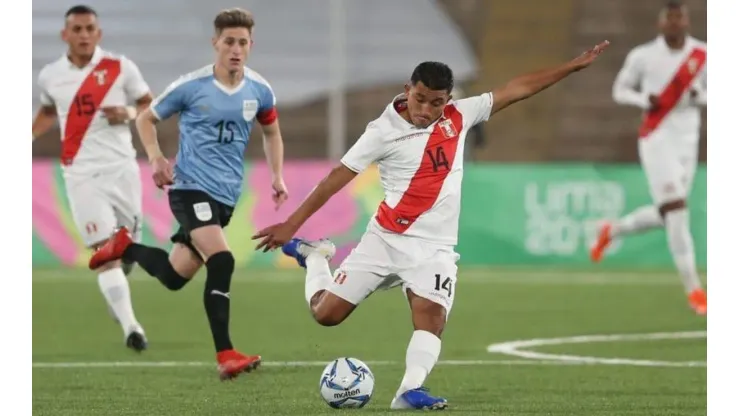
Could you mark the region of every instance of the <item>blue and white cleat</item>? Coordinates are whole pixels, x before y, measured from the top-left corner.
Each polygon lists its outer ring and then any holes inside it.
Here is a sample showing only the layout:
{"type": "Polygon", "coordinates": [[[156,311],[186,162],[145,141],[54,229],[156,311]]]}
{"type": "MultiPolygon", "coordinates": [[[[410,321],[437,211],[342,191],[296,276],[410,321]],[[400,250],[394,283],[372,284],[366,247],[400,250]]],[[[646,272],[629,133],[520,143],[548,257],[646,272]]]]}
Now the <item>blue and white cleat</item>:
{"type": "Polygon", "coordinates": [[[335,255],[336,251],[335,245],[329,239],[323,239],[316,241],[309,241],[298,238],[294,238],[284,245],[283,244],[282,250],[285,255],[295,258],[301,267],[306,268],[306,265],[305,261],[308,256],[315,253],[321,255],[328,261],[335,255]]]}
{"type": "Polygon", "coordinates": [[[395,397],[391,403],[391,409],[406,409],[429,410],[443,410],[447,408],[448,404],[446,399],[432,396],[428,393],[428,389],[424,387],[420,387],[420,388],[409,390],[397,397],[395,397]]]}

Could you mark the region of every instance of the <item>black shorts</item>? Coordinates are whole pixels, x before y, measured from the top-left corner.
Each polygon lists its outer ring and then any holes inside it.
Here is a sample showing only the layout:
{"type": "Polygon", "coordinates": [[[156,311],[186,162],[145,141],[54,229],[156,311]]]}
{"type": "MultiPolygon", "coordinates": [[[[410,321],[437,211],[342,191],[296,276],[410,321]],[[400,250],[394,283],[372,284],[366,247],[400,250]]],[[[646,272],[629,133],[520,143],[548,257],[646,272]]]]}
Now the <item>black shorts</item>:
{"type": "Polygon", "coordinates": [[[204,192],[196,190],[169,190],[169,203],[171,211],[180,226],[170,239],[174,243],[179,243],[186,246],[199,257],[201,257],[199,252],[192,243],[190,235],[192,231],[201,227],[212,225],[218,225],[224,229],[229,223],[233,213],[233,208],[214,199],[204,192]]]}

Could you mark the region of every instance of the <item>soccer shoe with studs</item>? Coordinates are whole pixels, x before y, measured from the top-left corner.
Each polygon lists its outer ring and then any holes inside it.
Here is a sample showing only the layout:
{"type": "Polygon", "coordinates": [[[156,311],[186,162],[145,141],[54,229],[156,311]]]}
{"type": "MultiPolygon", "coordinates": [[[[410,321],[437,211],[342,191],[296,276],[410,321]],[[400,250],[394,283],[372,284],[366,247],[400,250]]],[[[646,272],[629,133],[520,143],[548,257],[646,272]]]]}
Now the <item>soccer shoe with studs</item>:
{"type": "Polygon", "coordinates": [[[592,246],[590,254],[591,260],[595,263],[599,263],[603,259],[604,253],[608,247],[611,242],[611,228],[612,228],[610,224],[606,224],[601,227],[596,243],[592,246]]]}
{"type": "Polygon", "coordinates": [[[246,356],[233,349],[231,350],[225,350],[217,353],[217,358],[219,375],[221,380],[229,380],[235,378],[243,372],[250,372],[258,367],[261,363],[261,356],[246,356]]]}
{"type": "Polygon", "coordinates": [[[311,254],[316,253],[321,255],[329,261],[337,251],[333,243],[327,239],[323,239],[316,241],[309,241],[298,238],[294,238],[284,245],[283,245],[282,250],[285,255],[295,258],[300,267],[306,267],[305,259],[311,254]]]}
{"type": "Polygon", "coordinates": [[[137,352],[141,352],[147,349],[148,343],[143,331],[140,327],[138,328],[133,328],[126,337],[125,343],[126,347],[131,349],[137,352]]]}
{"type": "Polygon", "coordinates": [[[697,315],[707,315],[707,300],[706,293],[701,289],[696,289],[689,294],[688,299],[690,307],[694,310],[697,315]]]}
{"type": "Polygon", "coordinates": [[[94,271],[109,262],[121,259],[127,247],[133,242],[130,233],[126,227],[121,227],[108,241],[93,254],[89,262],[89,268],[94,271]]]}
{"type": "Polygon", "coordinates": [[[391,409],[405,409],[428,410],[443,410],[447,408],[448,404],[446,399],[430,395],[428,389],[424,387],[420,387],[415,389],[409,390],[394,398],[391,404],[391,409]]]}

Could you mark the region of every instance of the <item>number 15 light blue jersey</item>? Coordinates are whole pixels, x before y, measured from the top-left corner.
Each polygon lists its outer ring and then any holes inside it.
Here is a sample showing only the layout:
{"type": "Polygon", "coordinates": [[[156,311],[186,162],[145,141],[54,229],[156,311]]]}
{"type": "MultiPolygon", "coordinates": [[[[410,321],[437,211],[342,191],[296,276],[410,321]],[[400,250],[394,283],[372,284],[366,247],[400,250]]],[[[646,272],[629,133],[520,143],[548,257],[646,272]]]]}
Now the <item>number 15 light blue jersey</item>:
{"type": "Polygon", "coordinates": [[[179,147],[174,170],[174,184],[170,189],[197,190],[205,192],[215,200],[232,207],[236,205],[243,188],[244,164],[244,153],[255,119],[264,125],[272,124],[277,117],[275,96],[269,84],[256,72],[246,67],[243,81],[234,88],[229,88],[216,81],[212,66],[210,65],[183,76],[174,82],[152,103],[151,110],[158,119],[163,120],[179,112],[179,147]]]}

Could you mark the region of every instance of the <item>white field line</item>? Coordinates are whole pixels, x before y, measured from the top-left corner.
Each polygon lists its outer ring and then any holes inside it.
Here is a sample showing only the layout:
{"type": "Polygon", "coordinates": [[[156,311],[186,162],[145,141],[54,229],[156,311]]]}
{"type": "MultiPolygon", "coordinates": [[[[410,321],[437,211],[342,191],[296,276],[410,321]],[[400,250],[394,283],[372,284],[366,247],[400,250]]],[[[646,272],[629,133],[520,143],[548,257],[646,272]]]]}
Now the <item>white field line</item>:
{"type": "Polygon", "coordinates": [[[689,332],[671,332],[640,334],[627,334],[593,335],[540,339],[521,340],[492,344],[487,347],[488,353],[498,353],[538,361],[546,361],[550,362],[559,361],[563,363],[582,364],[617,365],[657,367],[706,367],[706,361],[669,361],[634,359],[614,357],[601,357],[555,354],[525,350],[539,346],[607,342],[644,341],[679,339],[693,339],[706,338],[706,331],[693,331],[689,332]]]}

